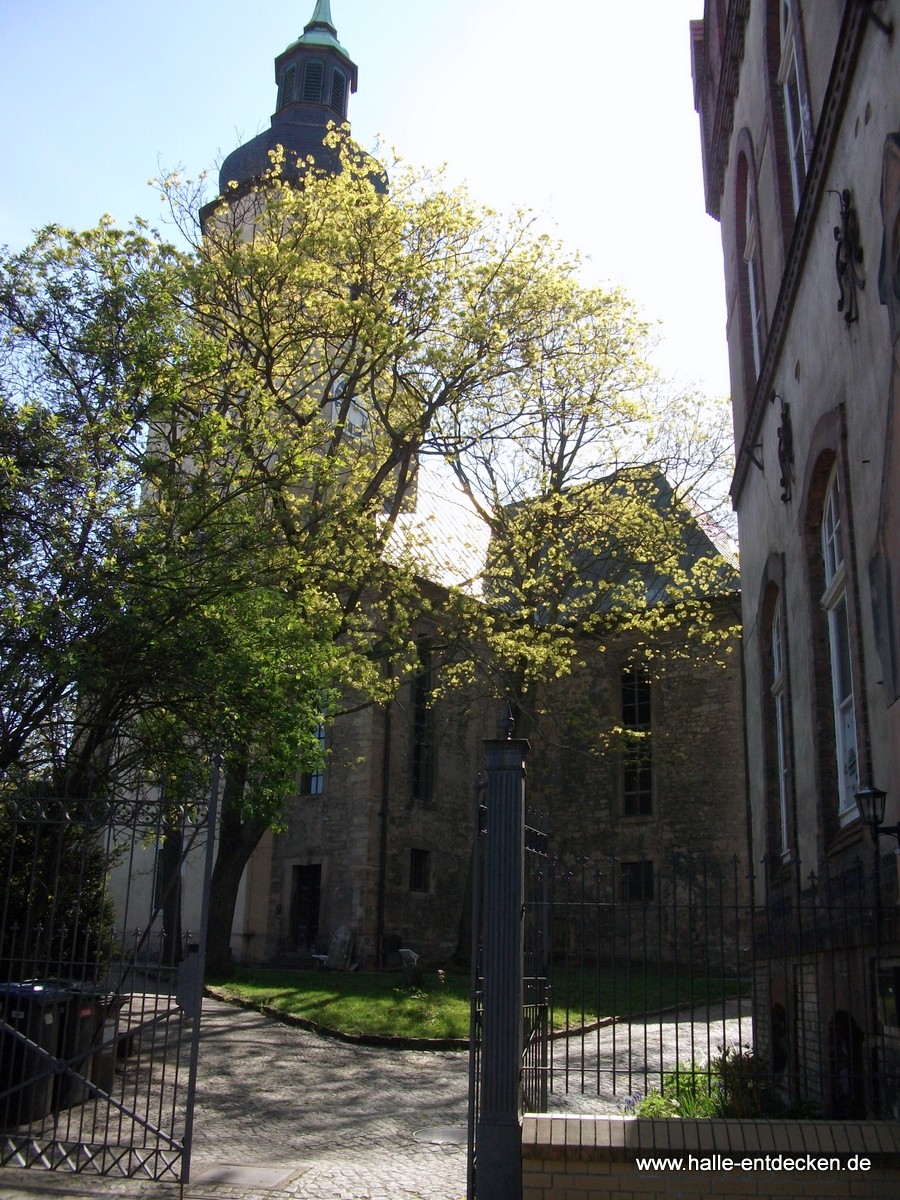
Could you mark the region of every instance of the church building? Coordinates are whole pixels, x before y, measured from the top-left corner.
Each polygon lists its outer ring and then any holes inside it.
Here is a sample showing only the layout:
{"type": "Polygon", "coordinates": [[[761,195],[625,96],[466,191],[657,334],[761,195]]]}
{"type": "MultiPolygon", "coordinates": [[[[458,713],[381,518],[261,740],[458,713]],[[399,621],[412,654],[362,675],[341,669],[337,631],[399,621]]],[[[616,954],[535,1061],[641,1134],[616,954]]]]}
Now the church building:
{"type": "MultiPolygon", "coordinates": [[[[309,964],[337,942],[346,958],[366,967],[398,965],[398,949],[409,947],[437,966],[467,953],[471,857],[478,821],[476,778],[484,766],[483,739],[496,736],[499,705],[475,691],[433,699],[435,668],[440,649],[440,623],[425,614],[410,633],[419,648],[419,670],[404,682],[390,705],[365,707],[320,730],[327,763],[321,772],[298,777],[296,794],[287,803],[282,832],[266,835],[247,867],[231,939],[237,961],[309,964]]],[[[743,759],[740,653],[735,649],[723,667],[702,653],[674,655],[670,669],[652,678],[633,664],[630,645],[587,648],[578,677],[548,686],[543,708],[552,716],[532,733],[529,802],[546,812],[563,858],[617,857],[632,900],[652,899],[654,873],[674,856],[741,856],[747,826],[743,759]],[[644,739],[641,756],[596,752],[602,734],[619,726],[644,739]]],[[[332,161],[322,143],[330,122],[343,122],[358,70],[339,40],[328,0],[319,0],[303,34],[275,59],[276,104],[271,127],[228,155],[221,168],[220,191],[227,201],[250,190],[270,167],[270,152],[282,146],[288,179],[309,156],[327,168],[332,161]]],[[[731,626],[738,617],[734,571],[721,597],[721,620],[731,626]]],[[[438,602],[442,582],[422,579],[422,589],[438,602]]],[[[706,535],[698,530],[697,554],[715,552],[706,535]]]]}

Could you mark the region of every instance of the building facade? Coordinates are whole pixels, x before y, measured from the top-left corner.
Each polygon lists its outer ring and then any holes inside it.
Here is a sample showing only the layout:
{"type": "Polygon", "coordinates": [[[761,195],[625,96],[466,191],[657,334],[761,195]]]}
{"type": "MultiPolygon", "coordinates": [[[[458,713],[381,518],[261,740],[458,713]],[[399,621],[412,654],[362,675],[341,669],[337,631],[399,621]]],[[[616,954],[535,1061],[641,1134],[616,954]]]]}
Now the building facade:
{"type": "MultiPolygon", "coordinates": [[[[408,946],[433,965],[445,965],[469,955],[472,855],[478,831],[478,778],[485,765],[483,739],[497,737],[502,705],[480,688],[430,698],[440,650],[440,628],[418,628],[421,671],[403,684],[393,702],[337,718],[324,735],[329,753],[322,773],[304,777],[286,809],[285,828],[259,851],[254,869],[260,884],[268,871],[268,905],[233,941],[235,953],[256,961],[308,964],[346,930],[355,960],[365,967],[398,965],[398,949],[408,946]]],[[[661,900],[658,890],[673,861],[736,866],[742,881],[747,877],[746,785],[743,756],[740,651],[736,641],[724,666],[720,654],[700,647],[687,654],[682,635],[672,634],[670,657],[650,671],[635,660],[628,640],[583,644],[574,673],[541,689],[530,724],[526,792],[531,821],[548,830],[551,849],[562,869],[608,869],[614,858],[622,904],[661,900]]],[[[737,597],[722,602],[721,621],[732,626],[737,616],[737,597]]]]}
{"type": "Polygon", "coordinates": [[[896,0],[705,0],[703,19],[690,26],[695,102],[700,120],[707,211],[721,223],[736,456],[732,495],[739,521],[746,681],[746,726],[753,860],[761,866],[758,886],[787,913],[816,908],[832,924],[815,947],[801,936],[768,951],[774,968],[756,1011],[761,1047],[777,1064],[785,1091],[837,1115],[898,1114],[900,944],[897,939],[898,863],[895,837],[872,835],[857,806],[856,794],[872,788],[887,793],[886,824],[900,820],[900,502],[898,498],[898,305],[900,301],[900,54],[896,0]],[[837,913],[856,915],[836,925],[837,913]]]}
{"type": "MultiPolygon", "coordinates": [[[[286,808],[283,829],[264,839],[247,868],[231,940],[238,961],[308,964],[334,947],[335,960],[369,966],[398,964],[398,949],[408,947],[437,965],[468,953],[472,855],[478,828],[477,774],[484,768],[483,738],[496,737],[500,708],[488,685],[434,698],[434,684],[441,657],[441,625],[425,617],[410,633],[419,647],[419,671],[403,682],[391,705],[362,707],[321,728],[326,764],[323,772],[302,777],[286,808]]],[[[671,660],[657,673],[643,670],[630,642],[586,646],[576,676],[547,686],[530,729],[529,799],[545,813],[562,862],[617,857],[632,900],[652,899],[654,873],[674,856],[746,858],[746,797],[741,712],[740,649],[735,643],[724,661],[699,647],[686,654],[681,633],[672,633],[671,660]]],[[[277,98],[271,127],[225,158],[220,174],[220,192],[238,204],[270,166],[269,153],[281,145],[288,170],[310,155],[328,167],[327,149],[321,147],[329,122],[345,119],[348,93],[356,88],[356,68],[339,41],[327,0],[319,0],[303,34],[275,59],[277,98]]],[[[737,595],[732,571],[722,602],[722,620],[730,627],[737,618],[737,595]]],[[[714,549],[698,528],[693,550],[699,558],[714,549]]],[[[439,610],[439,584],[422,583],[434,592],[424,609],[439,610]]]]}

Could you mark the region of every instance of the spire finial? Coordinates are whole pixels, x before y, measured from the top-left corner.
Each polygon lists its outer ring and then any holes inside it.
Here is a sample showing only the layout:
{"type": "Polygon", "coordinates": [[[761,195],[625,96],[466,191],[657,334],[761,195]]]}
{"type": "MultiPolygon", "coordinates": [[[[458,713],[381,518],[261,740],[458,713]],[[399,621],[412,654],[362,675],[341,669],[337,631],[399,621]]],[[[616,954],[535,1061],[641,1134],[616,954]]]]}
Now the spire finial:
{"type": "Polygon", "coordinates": [[[334,35],[336,35],[336,29],[333,23],[330,7],[330,0],[317,0],[316,6],[311,18],[304,28],[304,32],[308,32],[313,28],[325,26],[334,35]]]}

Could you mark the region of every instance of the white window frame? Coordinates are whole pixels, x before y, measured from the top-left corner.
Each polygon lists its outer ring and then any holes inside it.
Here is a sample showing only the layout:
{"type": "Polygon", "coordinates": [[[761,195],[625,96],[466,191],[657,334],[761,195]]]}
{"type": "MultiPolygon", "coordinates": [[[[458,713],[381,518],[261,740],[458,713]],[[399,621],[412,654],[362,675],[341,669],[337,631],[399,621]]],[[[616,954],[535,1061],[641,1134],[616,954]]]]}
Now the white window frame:
{"type": "Polygon", "coordinates": [[[812,142],[811,119],[808,98],[800,76],[796,44],[797,38],[793,4],[788,0],[782,0],[780,7],[780,37],[781,57],[778,78],[782,90],[786,127],[793,199],[795,213],[799,208],[808,169],[812,142]]]}
{"type": "Polygon", "coordinates": [[[785,670],[782,611],[780,598],[771,624],[771,667],[772,677],[770,688],[774,706],[775,722],[780,834],[780,849],[782,860],[787,860],[790,856],[789,824],[787,731],[786,708],[786,674],[785,670]]]}
{"type": "Polygon", "coordinates": [[[858,745],[848,603],[847,575],[843,538],[838,474],[835,470],[827,487],[821,523],[821,546],[824,564],[825,588],[821,601],[828,623],[834,726],[837,759],[838,813],[841,824],[846,825],[858,815],[855,794],[859,787],[858,745]]]}
{"type": "Polygon", "coordinates": [[[763,344],[763,306],[762,281],[758,258],[758,235],[753,188],[754,184],[750,177],[748,161],[745,202],[745,234],[743,256],[747,270],[751,331],[754,366],[754,376],[758,377],[761,369],[763,344]]]}

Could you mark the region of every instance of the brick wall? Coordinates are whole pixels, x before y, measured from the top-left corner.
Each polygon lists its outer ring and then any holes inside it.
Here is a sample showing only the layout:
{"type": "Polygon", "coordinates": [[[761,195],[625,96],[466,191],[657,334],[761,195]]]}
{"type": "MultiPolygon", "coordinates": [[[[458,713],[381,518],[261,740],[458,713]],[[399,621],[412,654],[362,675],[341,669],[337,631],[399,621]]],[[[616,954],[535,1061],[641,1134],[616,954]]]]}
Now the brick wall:
{"type": "Polygon", "coordinates": [[[868,1197],[895,1200],[900,1193],[900,1122],[754,1121],[705,1120],[656,1120],[636,1118],[527,1116],[523,1126],[523,1200],[599,1200],[605,1198],[648,1200],[655,1195],[672,1200],[698,1196],[763,1197],[868,1197]],[[640,1168],[637,1160],[654,1157],[657,1163],[640,1168]],[[750,1159],[749,1170],[739,1164],[750,1159]]]}

